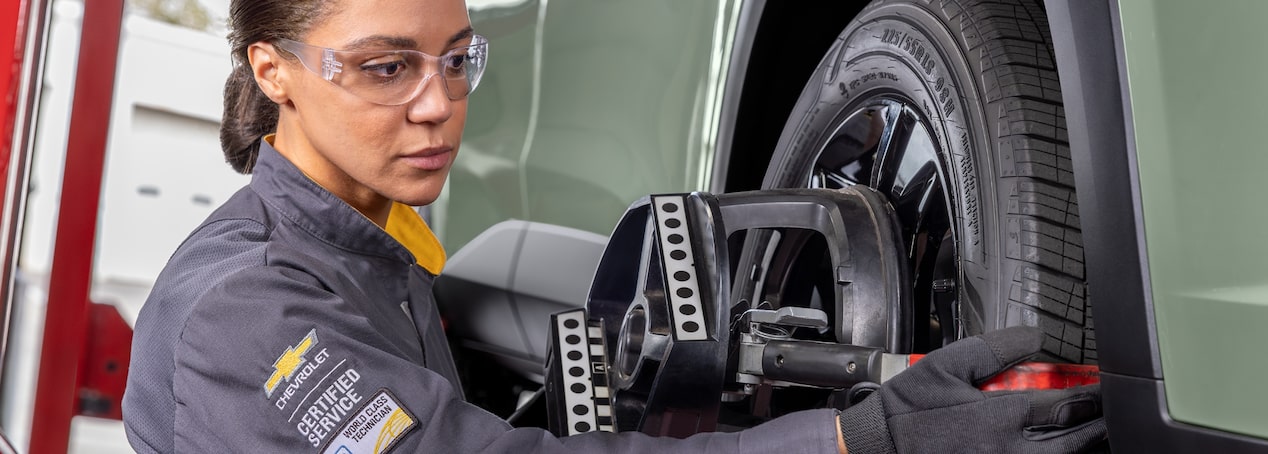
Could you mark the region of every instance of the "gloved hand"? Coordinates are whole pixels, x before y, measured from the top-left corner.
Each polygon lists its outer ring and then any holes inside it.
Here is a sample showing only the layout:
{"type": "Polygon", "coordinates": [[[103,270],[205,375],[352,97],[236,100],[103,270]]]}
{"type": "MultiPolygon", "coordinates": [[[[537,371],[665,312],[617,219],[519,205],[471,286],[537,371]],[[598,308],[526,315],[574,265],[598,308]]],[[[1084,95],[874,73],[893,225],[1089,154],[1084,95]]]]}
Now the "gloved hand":
{"type": "Polygon", "coordinates": [[[840,423],[847,450],[852,454],[889,453],[1015,453],[1057,453],[1080,452],[1106,439],[1106,426],[1101,414],[1098,385],[1056,390],[982,392],[974,386],[1039,352],[1044,334],[1035,328],[1017,327],[992,332],[955,342],[931,353],[910,368],[881,385],[870,397],[842,412],[840,423]]]}

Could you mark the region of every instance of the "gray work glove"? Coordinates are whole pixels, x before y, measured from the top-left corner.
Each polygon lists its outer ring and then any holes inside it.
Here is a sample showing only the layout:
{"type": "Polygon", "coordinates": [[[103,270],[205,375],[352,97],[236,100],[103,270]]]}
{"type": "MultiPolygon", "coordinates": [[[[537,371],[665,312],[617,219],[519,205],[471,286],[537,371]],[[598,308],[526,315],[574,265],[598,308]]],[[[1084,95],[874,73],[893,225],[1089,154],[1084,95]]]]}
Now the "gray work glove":
{"type": "Polygon", "coordinates": [[[1062,390],[982,392],[976,385],[1039,352],[1044,334],[1027,326],[991,332],[952,343],[927,355],[913,366],[882,385],[869,397],[841,413],[841,429],[847,450],[852,454],[889,453],[1062,453],[1083,451],[1107,439],[1106,426],[1100,410],[1099,384],[1062,390]]]}

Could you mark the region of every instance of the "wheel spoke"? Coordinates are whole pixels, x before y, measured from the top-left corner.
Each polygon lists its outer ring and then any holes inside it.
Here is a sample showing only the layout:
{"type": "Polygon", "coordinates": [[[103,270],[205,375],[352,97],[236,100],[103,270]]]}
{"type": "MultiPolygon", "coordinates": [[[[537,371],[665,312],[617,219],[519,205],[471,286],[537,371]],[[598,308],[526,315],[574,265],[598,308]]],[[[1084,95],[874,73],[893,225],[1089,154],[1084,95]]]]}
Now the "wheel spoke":
{"type": "Polygon", "coordinates": [[[812,175],[818,175],[822,178],[810,178],[809,187],[837,188],[855,184],[869,184],[877,151],[883,146],[887,129],[886,118],[889,103],[876,103],[862,108],[846,119],[825,145],[812,171],[812,175]]]}
{"type": "Polygon", "coordinates": [[[901,104],[891,101],[887,101],[883,139],[874,165],[869,186],[891,195],[895,179],[907,154],[907,145],[911,135],[913,118],[905,114],[904,108],[901,104]]]}

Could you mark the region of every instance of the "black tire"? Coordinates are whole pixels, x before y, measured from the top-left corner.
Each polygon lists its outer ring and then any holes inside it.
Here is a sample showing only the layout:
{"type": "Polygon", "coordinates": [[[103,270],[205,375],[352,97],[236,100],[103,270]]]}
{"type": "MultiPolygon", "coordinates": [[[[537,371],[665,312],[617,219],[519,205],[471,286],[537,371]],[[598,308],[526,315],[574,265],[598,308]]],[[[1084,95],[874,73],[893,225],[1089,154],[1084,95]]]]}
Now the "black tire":
{"type": "MultiPolygon", "coordinates": [[[[897,108],[894,122],[916,122],[928,130],[937,166],[929,184],[941,186],[949,232],[941,246],[954,246],[956,337],[1014,325],[1037,326],[1049,335],[1043,349],[1059,361],[1095,363],[1096,350],[1085,286],[1082,243],[1059,83],[1045,14],[1039,0],[981,1],[878,0],[867,6],[839,37],[805,87],[784,129],[763,182],[763,188],[806,187],[828,161],[822,150],[844,145],[830,141],[848,137],[843,126],[856,127],[857,116],[866,109],[873,129],[878,128],[872,116],[897,108]]],[[[883,149],[887,139],[881,138],[871,156],[852,154],[855,163],[873,167],[857,183],[873,186],[899,203],[889,189],[899,168],[892,159],[913,159],[911,134],[903,143],[900,157],[883,149]]],[[[920,269],[916,252],[912,252],[913,287],[919,299],[939,274],[920,269]]],[[[920,225],[904,225],[909,251],[940,246],[916,244],[920,225]]],[[[867,145],[855,143],[857,150],[867,150],[867,145]]]]}

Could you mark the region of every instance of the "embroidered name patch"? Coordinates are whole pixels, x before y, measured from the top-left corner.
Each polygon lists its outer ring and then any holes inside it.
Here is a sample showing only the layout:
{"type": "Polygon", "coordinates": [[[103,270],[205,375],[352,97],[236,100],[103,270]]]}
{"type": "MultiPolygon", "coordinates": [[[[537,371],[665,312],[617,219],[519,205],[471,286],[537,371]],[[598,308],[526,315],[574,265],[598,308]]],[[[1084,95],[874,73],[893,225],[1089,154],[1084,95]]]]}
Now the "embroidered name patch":
{"type": "Polygon", "coordinates": [[[354,414],[338,430],[322,451],[325,454],[378,454],[386,452],[390,449],[411,430],[418,426],[417,419],[384,387],[377,392],[354,414]]]}

